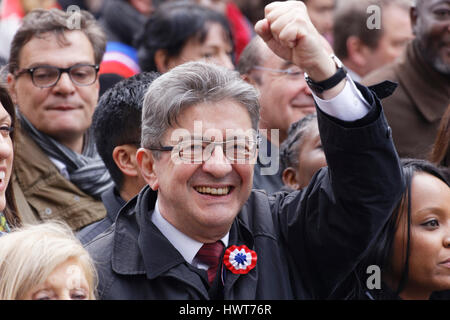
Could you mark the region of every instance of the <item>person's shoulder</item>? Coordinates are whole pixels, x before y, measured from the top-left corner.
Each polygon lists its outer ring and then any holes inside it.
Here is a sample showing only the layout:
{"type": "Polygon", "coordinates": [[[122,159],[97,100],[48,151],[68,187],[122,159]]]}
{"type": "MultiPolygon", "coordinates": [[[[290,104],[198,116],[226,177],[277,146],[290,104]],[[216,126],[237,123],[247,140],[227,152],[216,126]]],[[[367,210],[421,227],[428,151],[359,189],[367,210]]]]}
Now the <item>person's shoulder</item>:
{"type": "Polygon", "coordinates": [[[104,259],[111,259],[112,252],[116,250],[119,255],[131,250],[130,248],[135,247],[139,236],[139,228],[137,224],[135,212],[134,208],[135,202],[130,201],[123,207],[114,223],[113,223],[105,230],[98,234],[89,241],[84,244],[84,246],[93,257],[103,260],[104,259]]]}
{"type": "Polygon", "coordinates": [[[109,227],[114,223],[107,217],[105,217],[105,218],[101,220],[88,225],[77,232],[77,238],[83,243],[81,244],[86,244],[90,242],[96,237],[109,229],[109,227]]]}
{"type": "Polygon", "coordinates": [[[84,244],[85,249],[86,249],[95,261],[100,261],[104,259],[109,259],[111,255],[114,241],[115,228],[115,224],[113,224],[107,229],[98,235],[88,242],[84,244]]]}
{"type": "Polygon", "coordinates": [[[49,158],[38,144],[34,141],[32,137],[28,134],[18,125],[17,129],[15,129],[15,149],[14,160],[15,166],[17,165],[26,164],[27,166],[31,165],[40,166],[48,166],[48,164],[51,164],[51,160],[49,158]]]}
{"type": "Polygon", "coordinates": [[[368,86],[376,84],[386,80],[397,82],[398,78],[396,70],[397,62],[393,62],[393,63],[388,64],[374,70],[362,78],[360,82],[365,85],[368,86]]]}
{"type": "Polygon", "coordinates": [[[249,197],[244,206],[248,210],[257,214],[265,211],[274,213],[279,211],[279,209],[285,202],[289,202],[294,200],[302,192],[298,191],[291,191],[281,190],[277,192],[272,193],[268,193],[264,190],[258,189],[252,189],[249,197]]]}

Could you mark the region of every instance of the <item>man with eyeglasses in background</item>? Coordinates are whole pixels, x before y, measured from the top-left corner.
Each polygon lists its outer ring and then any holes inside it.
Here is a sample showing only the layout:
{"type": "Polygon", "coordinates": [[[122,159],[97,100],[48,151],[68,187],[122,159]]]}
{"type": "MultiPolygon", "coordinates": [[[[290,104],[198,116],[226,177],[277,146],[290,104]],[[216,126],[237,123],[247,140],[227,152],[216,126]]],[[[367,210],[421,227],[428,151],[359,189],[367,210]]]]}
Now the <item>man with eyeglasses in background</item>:
{"type": "Polygon", "coordinates": [[[238,64],[238,69],[244,80],[253,85],[259,91],[260,115],[261,142],[258,160],[255,166],[253,185],[254,189],[262,189],[272,193],[280,190],[283,186],[279,169],[279,146],[286,139],[289,126],[307,115],[315,112],[314,100],[311,91],[304,78],[304,72],[297,66],[273,53],[260,37],[256,35],[243,51],[238,64]]]}
{"type": "Polygon", "coordinates": [[[90,128],[93,113],[98,100],[99,84],[97,74],[106,44],[105,36],[92,15],[85,11],[70,14],[57,9],[47,10],[37,9],[29,13],[24,19],[12,42],[9,65],[8,84],[10,93],[18,109],[19,127],[17,138],[14,168],[15,178],[13,182],[20,215],[24,223],[34,223],[49,219],[60,219],[68,223],[74,231],[105,217],[106,212],[100,198],[101,194],[113,184],[109,174],[97,152],[90,128]]]}

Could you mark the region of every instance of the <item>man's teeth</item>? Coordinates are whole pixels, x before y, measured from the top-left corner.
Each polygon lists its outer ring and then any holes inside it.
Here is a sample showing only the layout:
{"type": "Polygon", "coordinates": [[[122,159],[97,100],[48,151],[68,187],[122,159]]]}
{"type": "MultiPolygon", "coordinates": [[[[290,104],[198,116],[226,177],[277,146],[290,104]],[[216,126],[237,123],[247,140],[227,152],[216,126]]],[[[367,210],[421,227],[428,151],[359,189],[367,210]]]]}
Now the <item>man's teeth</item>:
{"type": "Polygon", "coordinates": [[[221,195],[225,195],[229,193],[230,189],[230,187],[215,188],[209,187],[195,187],[196,191],[203,194],[221,195]]]}

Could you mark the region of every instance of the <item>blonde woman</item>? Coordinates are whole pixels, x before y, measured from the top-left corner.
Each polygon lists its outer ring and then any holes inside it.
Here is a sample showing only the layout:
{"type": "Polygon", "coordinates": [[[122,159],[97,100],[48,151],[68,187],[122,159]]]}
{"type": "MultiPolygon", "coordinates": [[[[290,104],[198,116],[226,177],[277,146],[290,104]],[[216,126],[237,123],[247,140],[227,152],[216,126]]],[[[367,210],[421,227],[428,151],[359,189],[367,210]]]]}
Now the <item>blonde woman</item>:
{"type": "Polygon", "coordinates": [[[0,237],[0,272],[1,276],[0,287],[0,300],[90,300],[95,299],[96,273],[89,255],[75,237],[68,226],[60,222],[48,222],[37,225],[26,226],[0,237]]]}

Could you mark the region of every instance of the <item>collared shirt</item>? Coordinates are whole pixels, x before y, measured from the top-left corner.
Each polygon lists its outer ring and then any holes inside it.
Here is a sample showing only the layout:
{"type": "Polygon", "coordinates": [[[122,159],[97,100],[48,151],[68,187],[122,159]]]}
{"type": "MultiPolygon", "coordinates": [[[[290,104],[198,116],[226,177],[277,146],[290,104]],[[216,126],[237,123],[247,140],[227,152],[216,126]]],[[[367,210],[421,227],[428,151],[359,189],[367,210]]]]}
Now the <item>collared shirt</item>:
{"type": "MultiPolygon", "coordinates": [[[[207,270],[208,266],[204,264],[198,262],[195,257],[198,252],[203,245],[203,243],[197,241],[189,237],[177,229],[164,218],[161,214],[159,207],[159,203],[157,199],[154,211],[151,219],[154,224],[169,241],[180,253],[186,261],[197,268],[207,270]]],[[[229,239],[229,231],[221,240],[225,247],[229,246],[228,245],[229,239]]]]}
{"type": "Polygon", "coordinates": [[[347,72],[354,81],[361,82],[362,79],[360,75],[359,75],[354,71],[347,67],[346,68],[347,72]]]}
{"type": "Polygon", "coordinates": [[[312,92],[314,99],[321,110],[327,114],[343,121],[355,121],[364,117],[369,111],[370,107],[356,86],[350,75],[347,72],[346,81],[347,79],[344,89],[336,96],[329,100],[324,100],[318,97],[312,92]]]}
{"type": "Polygon", "coordinates": [[[52,162],[58,169],[61,175],[68,180],[70,180],[70,176],[67,169],[66,165],[61,161],[50,156],[49,157],[49,158],[52,162]]]}

